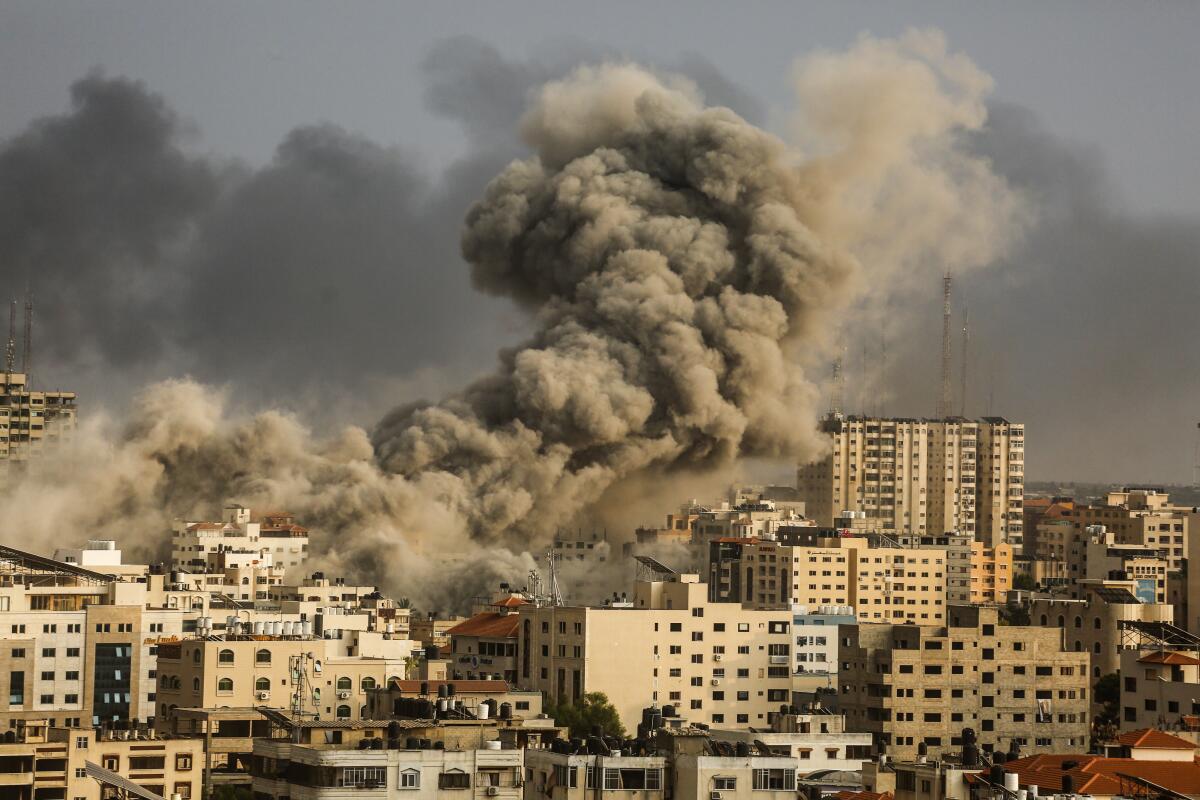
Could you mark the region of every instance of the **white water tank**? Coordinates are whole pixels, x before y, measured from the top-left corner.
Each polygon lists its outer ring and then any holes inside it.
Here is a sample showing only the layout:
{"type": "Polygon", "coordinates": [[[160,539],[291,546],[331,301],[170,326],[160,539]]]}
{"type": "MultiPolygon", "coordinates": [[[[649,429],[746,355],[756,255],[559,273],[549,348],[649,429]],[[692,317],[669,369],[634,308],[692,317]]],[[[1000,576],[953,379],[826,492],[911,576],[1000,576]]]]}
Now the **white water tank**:
{"type": "Polygon", "coordinates": [[[289,637],[293,635],[293,625],[291,621],[284,621],[282,624],[282,636],[289,637]]]}
{"type": "Polygon", "coordinates": [[[260,621],[254,621],[252,626],[253,634],[259,636],[264,635],[264,622],[260,621]]]}
{"type": "Polygon", "coordinates": [[[500,740],[488,740],[484,742],[484,750],[502,750],[502,744],[500,740]]]}
{"type": "Polygon", "coordinates": [[[1006,791],[1015,793],[1018,789],[1019,785],[1019,775],[1015,772],[1005,772],[1004,777],[1004,784],[1006,791]]]}
{"type": "Polygon", "coordinates": [[[480,720],[486,720],[489,718],[490,710],[490,706],[485,703],[480,703],[477,709],[477,718],[480,720]]]}
{"type": "Polygon", "coordinates": [[[312,635],[312,622],[306,619],[300,622],[302,631],[301,635],[307,638],[312,635]]]}

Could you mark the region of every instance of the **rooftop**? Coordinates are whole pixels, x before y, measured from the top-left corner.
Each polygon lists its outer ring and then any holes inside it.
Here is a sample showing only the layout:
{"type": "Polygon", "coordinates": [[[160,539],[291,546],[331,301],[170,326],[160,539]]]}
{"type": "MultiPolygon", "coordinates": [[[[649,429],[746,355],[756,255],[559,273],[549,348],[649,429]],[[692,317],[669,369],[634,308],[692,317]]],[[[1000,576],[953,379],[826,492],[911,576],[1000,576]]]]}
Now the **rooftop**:
{"type": "Polygon", "coordinates": [[[1197,745],[1189,741],[1157,729],[1149,728],[1123,734],[1116,740],[1119,744],[1132,748],[1195,750],[1197,745]]]}
{"type": "Polygon", "coordinates": [[[500,638],[512,638],[516,637],[520,619],[518,614],[504,614],[497,612],[483,612],[472,617],[447,630],[448,635],[489,637],[500,638]]]}
{"type": "Polygon", "coordinates": [[[1063,778],[1070,775],[1073,794],[1111,795],[1129,794],[1122,776],[1148,781],[1180,794],[1200,795],[1200,765],[1193,762],[1140,760],[1070,754],[1035,755],[1005,763],[1005,771],[1018,773],[1021,785],[1033,785],[1052,792],[1063,792],[1063,778]]]}

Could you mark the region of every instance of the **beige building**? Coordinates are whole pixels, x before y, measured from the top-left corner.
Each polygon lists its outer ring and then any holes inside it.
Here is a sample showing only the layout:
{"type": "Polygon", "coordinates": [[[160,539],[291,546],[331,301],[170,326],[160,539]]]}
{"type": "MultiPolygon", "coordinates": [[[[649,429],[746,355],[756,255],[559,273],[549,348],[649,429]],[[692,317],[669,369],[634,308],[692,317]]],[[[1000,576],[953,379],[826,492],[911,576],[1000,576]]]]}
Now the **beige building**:
{"type": "Polygon", "coordinates": [[[301,567],[307,558],[309,542],[307,529],[295,524],[293,516],[286,512],[268,512],[264,515],[255,514],[248,508],[234,504],[226,507],[221,521],[176,520],[172,533],[172,569],[201,573],[207,569],[210,555],[225,550],[251,553],[270,554],[273,565],[281,571],[301,567]]]}
{"type": "Polygon", "coordinates": [[[3,796],[28,800],[57,797],[78,800],[102,800],[102,785],[87,773],[89,762],[161,796],[177,794],[182,798],[200,798],[203,759],[202,742],[195,740],[162,740],[145,730],[95,733],[91,728],[73,729],[51,727],[46,720],[21,720],[0,742],[0,790],[3,796]]]}
{"type": "Polygon", "coordinates": [[[1006,601],[1008,592],[1012,589],[1013,571],[1013,546],[1006,542],[999,542],[992,548],[979,541],[972,541],[971,545],[970,568],[970,603],[1002,603],[1006,601]]]}
{"type": "Polygon", "coordinates": [[[944,624],[947,586],[947,552],[941,549],[888,546],[889,539],[874,537],[815,538],[816,545],[791,545],[769,540],[746,540],[739,543],[740,556],[709,570],[720,580],[729,580],[735,570],[739,578],[724,594],[729,601],[760,608],[788,608],[792,606],[853,606],[860,621],[882,622],[903,621],[934,625],[944,624]]]}
{"type": "Polygon", "coordinates": [[[1005,540],[1020,550],[1023,538],[1024,426],[994,416],[977,421],[955,418],[943,420],[875,418],[831,415],[822,423],[832,445],[830,454],[820,461],[798,468],[798,489],[808,515],[820,526],[831,527],[842,510],[863,513],[878,529],[907,533],[942,533],[952,531],[968,533],[991,545],[1005,540]]]}
{"type": "Polygon", "coordinates": [[[324,719],[362,719],[369,692],[389,681],[403,679],[412,643],[406,640],[393,642],[385,640],[364,639],[353,655],[346,655],[339,640],[256,635],[162,641],[158,643],[158,680],[156,725],[168,729],[174,708],[250,707],[291,708],[296,691],[296,674],[303,675],[300,700],[304,711],[324,719]]]}
{"type": "Polygon", "coordinates": [[[914,759],[922,742],[933,758],[961,747],[960,732],[967,727],[974,728],[984,749],[1006,750],[1015,738],[1025,751],[1077,751],[1087,747],[1089,727],[1089,654],[1063,650],[1060,630],[999,625],[996,608],[957,605],[950,610],[948,625],[941,627],[906,625],[865,625],[840,629],[842,670],[839,675],[839,708],[846,716],[848,730],[872,732],[878,749],[898,759],[914,759]]]}
{"type": "Polygon", "coordinates": [[[21,462],[39,456],[46,447],[72,436],[76,428],[77,417],[76,394],[72,392],[31,390],[28,384],[28,376],[22,372],[1,373],[4,382],[0,386],[0,480],[6,475],[10,462],[21,462]]]}
{"type": "Polygon", "coordinates": [[[1121,730],[1128,731],[1151,727],[1155,728],[1195,730],[1195,717],[1200,713],[1200,650],[1196,649],[1123,650],[1120,657],[1121,697],[1121,730]]]}
{"type": "Polygon", "coordinates": [[[593,691],[607,694],[628,729],[636,725],[643,709],[652,705],[669,706],[680,718],[719,726],[736,727],[766,724],[767,714],[790,700],[792,617],[790,610],[750,610],[736,604],[708,602],[705,586],[696,575],[661,571],[655,580],[636,583],[632,608],[563,606],[522,610],[518,686],[544,692],[549,699],[573,700],[593,691]]]}

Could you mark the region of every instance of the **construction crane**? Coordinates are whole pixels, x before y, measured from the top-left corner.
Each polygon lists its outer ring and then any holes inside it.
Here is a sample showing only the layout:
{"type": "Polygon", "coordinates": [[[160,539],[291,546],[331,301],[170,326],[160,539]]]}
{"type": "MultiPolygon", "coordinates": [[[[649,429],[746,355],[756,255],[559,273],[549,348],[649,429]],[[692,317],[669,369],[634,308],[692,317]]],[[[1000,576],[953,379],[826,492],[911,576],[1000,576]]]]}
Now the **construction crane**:
{"type": "Polygon", "coordinates": [[[951,414],[952,408],[951,375],[951,305],[952,277],[950,272],[946,271],[943,277],[943,317],[940,396],[936,415],[937,419],[945,419],[951,414]]]}

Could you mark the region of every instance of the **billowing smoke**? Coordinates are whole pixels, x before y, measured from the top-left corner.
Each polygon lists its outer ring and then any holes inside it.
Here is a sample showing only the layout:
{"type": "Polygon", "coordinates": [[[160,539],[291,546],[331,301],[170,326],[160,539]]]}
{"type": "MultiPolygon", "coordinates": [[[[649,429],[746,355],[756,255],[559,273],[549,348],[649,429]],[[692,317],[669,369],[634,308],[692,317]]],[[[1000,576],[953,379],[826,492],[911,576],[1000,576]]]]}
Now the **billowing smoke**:
{"type": "MultiPolygon", "coordinates": [[[[1021,224],[1021,203],[981,158],[962,150],[961,134],[982,127],[987,78],[933,34],[913,34],[897,42],[864,38],[846,54],[818,54],[796,68],[803,147],[791,146],[722,107],[708,106],[694,82],[622,62],[580,67],[536,92],[519,128],[533,156],[513,162],[496,177],[467,215],[461,246],[476,288],[512,301],[528,316],[529,339],[502,352],[497,370],[437,403],[410,404],[388,414],[370,437],[357,427],[316,436],[294,417],[275,411],[239,418],[225,393],[183,380],[146,389],[119,434],[94,422],[75,451],[53,463],[57,481],[33,473],[14,490],[23,530],[110,533],[151,550],[170,516],[208,514],[225,499],[290,508],[320,533],[323,562],[430,606],[470,596],[500,576],[520,581],[557,527],[585,517],[598,502],[631,484],[675,483],[679,474],[719,475],[746,457],[799,458],[816,453],[819,385],[841,313],[886,286],[988,263],[1021,224]]],[[[299,159],[319,177],[347,148],[321,149],[331,134],[315,130],[280,153],[285,167],[299,159]]],[[[290,201],[292,183],[256,178],[266,200],[290,201]]],[[[242,254],[234,236],[232,250],[198,249],[212,269],[242,254]]],[[[333,191],[375,185],[370,173],[333,191]]],[[[664,511],[679,501],[664,496],[664,511]]]]}

